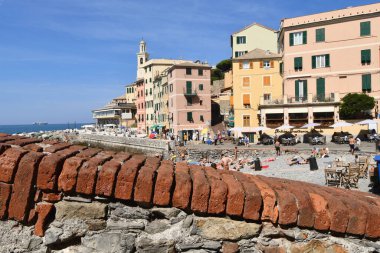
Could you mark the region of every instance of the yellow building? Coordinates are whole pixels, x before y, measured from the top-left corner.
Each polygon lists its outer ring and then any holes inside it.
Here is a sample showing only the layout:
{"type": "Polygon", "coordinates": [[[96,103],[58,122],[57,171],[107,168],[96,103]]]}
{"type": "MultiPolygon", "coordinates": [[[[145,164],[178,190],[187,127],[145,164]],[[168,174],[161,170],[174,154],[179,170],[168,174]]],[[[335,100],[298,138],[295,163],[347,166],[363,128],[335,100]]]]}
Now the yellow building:
{"type": "Polygon", "coordinates": [[[254,49],[246,54],[233,59],[233,100],[235,127],[240,127],[244,129],[240,132],[244,135],[248,135],[252,140],[253,136],[253,132],[251,129],[260,125],[260,117],[258,107],[260,103],[261,97],[263,97],[264,101],[269,100],[273,97],[281,97],[283,93],[282,88],[282,79],[280,72],[281,55],[268,51],[260,49],[254,49]]]}

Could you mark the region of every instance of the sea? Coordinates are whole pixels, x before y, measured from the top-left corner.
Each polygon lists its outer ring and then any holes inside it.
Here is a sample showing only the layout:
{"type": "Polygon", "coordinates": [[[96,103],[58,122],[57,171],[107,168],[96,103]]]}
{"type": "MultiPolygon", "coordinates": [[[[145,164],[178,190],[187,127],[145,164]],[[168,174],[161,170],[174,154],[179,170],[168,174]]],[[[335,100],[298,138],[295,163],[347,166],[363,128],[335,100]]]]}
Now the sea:
{"type": "Polygon", "coordinates": [[[64,124],[50,124],[40,125],[36,124],[24,125],[0,125],[0,133],[16,134],[21,133],[28,133],[32,132],[49,131],[61,130],[72,129],[80,129],[82,125],[90,124],[94,124],[92,123],[66,123],[64,124]]]}

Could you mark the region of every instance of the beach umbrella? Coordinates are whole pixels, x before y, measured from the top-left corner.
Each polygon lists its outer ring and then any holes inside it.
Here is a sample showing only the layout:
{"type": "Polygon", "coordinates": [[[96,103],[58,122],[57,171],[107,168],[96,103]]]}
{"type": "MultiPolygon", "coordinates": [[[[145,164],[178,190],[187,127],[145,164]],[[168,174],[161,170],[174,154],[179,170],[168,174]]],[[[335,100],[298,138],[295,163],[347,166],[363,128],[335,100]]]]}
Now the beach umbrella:
{"type": "Polygon", "coordinates": [[[338,122],[330,126],[330,127],[335,128],[342,127],[340,128],[350,126],[354,125],[345,121],[341,121],[339,122],[338,122]]]}
{"type": "Polygon", "coordinates": [[[338,122],[330,126],[331,127],[335,128],[339,128],[340,126],[342,132],[342,127],[352,126],[354,124],[349,123],[345,121],[341,121],[339,122],[338,122]]]}
{"type": "Polygon", "coordinates": [[[240,127],[234,127],[229,129],[231,130],[229,131],[237,132],[238,131],[242,131],[242,128],[240,127]]]}
{"type": "Polygon", "coordinates": [[[319,126],[322,124],[316,123],[308,123],[310,124],[306,124],[300,128],[306,128],[319,126]]]}
{"type": "Polygon", "coordinates": [[[270,128],[262,126],[254,128],[253,127],[254,132],[256,132],[270,130],[270,128]]]}
{"type": "Polygon", "coordinates": [[[364,125],[377,124],[377,123],[376,121],[371,119],[366,119],[368,120],[365,120],[355,123],[357,125],[364,125]]]}
{"type": "Polygon", "coordinates": [[[294,128],[294,126],[287,125],[283,125],[274,129],[279,130],[288,130],[294,128]]]}

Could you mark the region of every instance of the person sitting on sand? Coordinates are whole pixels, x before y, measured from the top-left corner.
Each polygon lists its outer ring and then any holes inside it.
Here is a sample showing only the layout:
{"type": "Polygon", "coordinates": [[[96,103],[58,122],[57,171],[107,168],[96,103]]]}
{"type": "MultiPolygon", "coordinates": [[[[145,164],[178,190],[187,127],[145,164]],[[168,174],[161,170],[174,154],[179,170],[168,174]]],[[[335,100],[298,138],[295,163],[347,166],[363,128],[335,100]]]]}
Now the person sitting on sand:
{"type": "Polygon", "coordinates": [[[303,158],[304,157],[299,156],[295,156],[289,159],[288,160],[288,165],[293,166],[291,165],[307,164],[308,162],[308,160],[303,158]]]}

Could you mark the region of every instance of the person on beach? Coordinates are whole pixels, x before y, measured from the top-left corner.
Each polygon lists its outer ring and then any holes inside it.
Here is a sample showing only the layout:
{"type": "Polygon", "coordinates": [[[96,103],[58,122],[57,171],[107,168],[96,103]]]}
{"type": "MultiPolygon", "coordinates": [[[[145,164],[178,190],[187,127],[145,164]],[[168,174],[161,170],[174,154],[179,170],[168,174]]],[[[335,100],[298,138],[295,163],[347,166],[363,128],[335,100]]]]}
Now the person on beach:
{"type": "Polygon", "coordinates": [[[275,148],[277,157],[278,155],[279,157],[281,153],[280,150],[280,143],[278,139],[277,139],[275,143],[275,148]]]}
{"type": "Polygon", "coordinates": [[[187,134],[185,132],[183,136],[184,146],[186,146],[188,138],[187,134]]]}
{"type": "Polygon", "coordinates": [[[230,157],[226,156],[224,156],[221,161],[221,163],[223,167],[224,170],[229,170],[229,167],[232,162],[232,159],[230,157]]]}
{"type": "Polygon", "coordinates": [[[350,151],[352,155],[354,155],[355,149],[355,144],[356,142],[354,138],[352,137],[350,137],[349,142],[350,151]]]}

